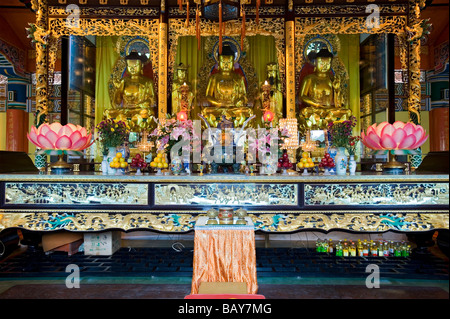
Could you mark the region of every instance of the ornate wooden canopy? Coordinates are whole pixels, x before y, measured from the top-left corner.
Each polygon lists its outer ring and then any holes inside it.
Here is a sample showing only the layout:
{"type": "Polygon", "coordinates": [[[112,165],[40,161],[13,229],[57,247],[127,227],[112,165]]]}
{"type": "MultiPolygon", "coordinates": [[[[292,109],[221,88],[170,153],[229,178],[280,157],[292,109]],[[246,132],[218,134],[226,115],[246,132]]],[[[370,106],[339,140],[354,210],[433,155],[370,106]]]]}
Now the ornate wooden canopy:
{"type": "MultiPolygon", "coordinates": [[[[296,68],[302,61],[295,50],[309,34],[316,34],[394,33],[401,44],[401,57],[402,67],[409,70],[409,95],[408,106],[411,122],[420,123],[420,40],[424,31],[424,21],[420,19],[420,11],[425,5],[425,0],[221,0],[241,5],[246,17],[245,34],[271,34],[276,37],[279,50],[283,51],[279,61],[286,88],[285,92],[287,117],[295,117],[295,90],[296,68]],[[379,27],[374,28],[367,24],[367,18],[377,9],[379,13],[379,27]]],[[[47,113],[48,93],[48,80],[54,70],[58,39],[67,35],[139,35],[148,37],[158,53],[154,58],[158,69],[157,76],[159,101],[158,106],[160,117],[167,113],[168,79],[172,72],[174,57],[174,40],[181,35],[196,35],[195,20],[195,5],[207,5],[215,1],[191,0],[188,15],[186,0],[31,0],[33,9],[36,13],[36,23],[31,29],[31,35],[36,44],[36,93],[37,125],[44,121],[47,113]],[[189,25],[180,21],[193,20],[189,25]]],[[[219,30],[216,22],[210,20],[202,19],[199,27],[203,35],[219,34],[219,30]]],[[[241,23],[230,23],[227,29],[228,34],[237,35],[241,34],[241,23]]]]}

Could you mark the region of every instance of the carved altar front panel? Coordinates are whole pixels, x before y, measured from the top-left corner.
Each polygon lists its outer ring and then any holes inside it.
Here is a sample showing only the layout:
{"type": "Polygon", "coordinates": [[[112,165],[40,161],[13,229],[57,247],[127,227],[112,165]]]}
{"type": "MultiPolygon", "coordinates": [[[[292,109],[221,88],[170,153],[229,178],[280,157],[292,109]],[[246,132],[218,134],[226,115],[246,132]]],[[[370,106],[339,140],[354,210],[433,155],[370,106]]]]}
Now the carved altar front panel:
{"type": "Polygon", "coordinates": [[[356,205],[360,206],[373,205],[388,205],[392,206],[407,205],[448,205],[449,201],[449,185],[444,183],[415,183],[411,184],[405,183],[379,183],[375,184],[306,184],[304,190],[305,206],[339,206],[356,205]]]}
{"type": "Polygon", "coordinates": [[[148,205],[148,184],[118,183],[5,183],[5,204],[10,205],[33,205],[37,204],[54,205],[148,205]]]}
{"type": "Polygon", "coordinates": [[[155,184],[155,205],[228,205],[251,206],[264,206],[268,205],[283,206],[295,206],[298,204],[297,191],[297,184],[238,184],[212,183],[210,184],[155,184]]]}

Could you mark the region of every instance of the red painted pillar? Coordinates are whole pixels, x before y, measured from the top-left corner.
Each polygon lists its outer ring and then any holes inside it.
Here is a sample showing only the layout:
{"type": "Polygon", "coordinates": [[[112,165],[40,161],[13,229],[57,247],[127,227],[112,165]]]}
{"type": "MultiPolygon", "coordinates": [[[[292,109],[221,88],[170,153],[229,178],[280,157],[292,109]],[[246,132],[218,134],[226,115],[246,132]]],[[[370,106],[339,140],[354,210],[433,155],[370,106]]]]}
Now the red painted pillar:
{"type": "Polygon", "coordinates": [[[6,145],[6,151],[15,151],[28,152],[28,144],[26,135],[28,128],[28,114],[26,111],[18,109],[8,109],[6,112],[7,119],[6,120],[6,128],[7,132],[6,145]]]}
{"type": "Polygon", "coordinates": [[[430,134],[430,152],[449,151],[449,107],[438,107],[440,108],[435,108],[430,111],[429,126],[430,134]]]}

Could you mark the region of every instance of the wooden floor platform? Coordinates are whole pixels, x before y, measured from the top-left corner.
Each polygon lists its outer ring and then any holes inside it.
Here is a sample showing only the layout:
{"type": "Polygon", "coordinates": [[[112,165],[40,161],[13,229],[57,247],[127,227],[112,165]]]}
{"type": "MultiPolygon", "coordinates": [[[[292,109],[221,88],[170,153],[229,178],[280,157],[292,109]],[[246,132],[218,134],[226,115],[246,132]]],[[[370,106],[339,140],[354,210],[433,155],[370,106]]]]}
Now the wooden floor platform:
{"type": "MultiPolygon", "coordinates": [[[[184,284],[84,284],[77,288],[68,289],[64,284],[26,284],[11,287],[0,295],[0,299],[182,299],[190,293],[190,285],[184,284]]],[[[425,287],[391,286],[369,289],[364,286],[356,285],[296,285],[262,284],[259,288],[258,294],[264,295],[268,299],[449,299],[449,294],[444,289],[437,287],[425,287]]]]}

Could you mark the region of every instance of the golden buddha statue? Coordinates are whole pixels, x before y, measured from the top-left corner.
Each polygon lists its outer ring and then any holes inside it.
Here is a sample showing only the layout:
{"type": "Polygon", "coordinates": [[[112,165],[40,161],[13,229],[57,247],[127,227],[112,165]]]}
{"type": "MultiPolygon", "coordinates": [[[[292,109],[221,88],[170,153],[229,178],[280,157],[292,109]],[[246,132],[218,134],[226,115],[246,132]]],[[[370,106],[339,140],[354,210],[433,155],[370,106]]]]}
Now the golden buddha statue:
{"type": "Polygon", "coordinates": [[[128,74],[119,81],[114,82],[114,89],[110,108],[105,111],[106,117],[115,119],[117,121],[125,121],[131,131],[143,131],[148,130],[151,125],[151,118],[154,114],[155,99],[154,84],[154,80],[143,75],[143,67],[147,60],[146,56],[138,54],[136,51],[133,51],[125,57],[127,70],[128,74]]]}
{"type": "Polygon", "coordinates": [[[253,110],[247,106],[247,94],[244,76],[238,73],[234,72],[234,52],[230,46],[224,45],[221,56],[219,54],[219,67],[218,72],[211,75],[208,81],[206,92],[206,98],[210,105],[203,107],[202,114],[207,120],[212,127],[217,127],[218,122],[222,121],[222,115],[234,122],[234,127],[241,127],[245,120],[253,115],[253,110]]]}
{"type": "Polygon", "coordinates": [[[272,112],[273,116],[271,119],[271,121],[275,127],[278,123],[279,119],[283,117],[283,101],[282,84],[279,78],[278,72],[278,68],[277,63],[271,62],[266,65],[266,72],[267,77],[260,85],[260,93],[261,107],[264,117],[264,112],[268,111],[272,112]]]}
{"type": "Polygon", "coordinates": [[[194,95],[192,91],[192,86],[188,79],[187,75],[188,66],[185,66],[182,62],[176,67],[176,71],[172,86],[172,114],[176,116],[178,112],[182,110],[188,114],[191,108],[194,99],[194,95]]]}
{"type": "Polygon", "coordinates": [[[339,78],[336,76],[333,82],[330,76],[331,63],[334,55],[326,49],[322,49],[315,55],[314,69],[314,73],[308,75],[301,81],[299,96],[300,100],[305,107],[301,110],[301,114],[309,130],[326,129],[329,122],[339,120],[344,120],[349,119],[352,113],[350,109],[345,108],[341,90],[341,84],[339,78]]]}

